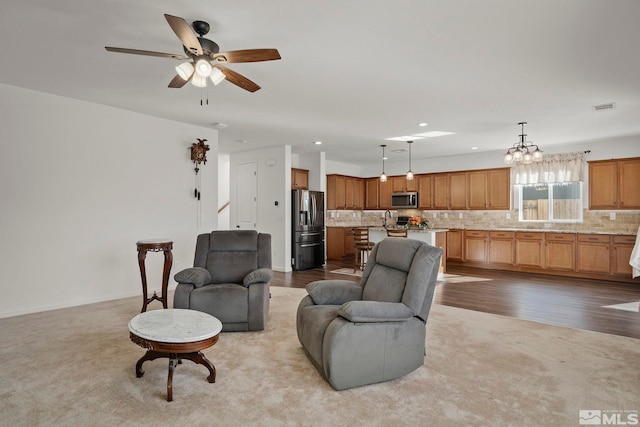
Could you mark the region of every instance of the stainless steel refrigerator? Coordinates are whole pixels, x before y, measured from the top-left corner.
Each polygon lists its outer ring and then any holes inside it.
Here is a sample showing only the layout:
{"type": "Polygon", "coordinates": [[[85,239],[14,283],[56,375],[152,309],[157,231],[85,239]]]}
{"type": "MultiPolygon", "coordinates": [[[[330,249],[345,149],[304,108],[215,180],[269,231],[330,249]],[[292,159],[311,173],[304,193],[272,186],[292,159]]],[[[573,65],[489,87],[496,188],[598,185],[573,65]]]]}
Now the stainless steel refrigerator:
{"type": "Polygon", "coordinates": [[[293,270],[304,270],[322,266],[325,262],[325,243],[324,239],[325,233],[324,193],[319,191],[299,190],[292,190],[292,266],[293,270]]]}

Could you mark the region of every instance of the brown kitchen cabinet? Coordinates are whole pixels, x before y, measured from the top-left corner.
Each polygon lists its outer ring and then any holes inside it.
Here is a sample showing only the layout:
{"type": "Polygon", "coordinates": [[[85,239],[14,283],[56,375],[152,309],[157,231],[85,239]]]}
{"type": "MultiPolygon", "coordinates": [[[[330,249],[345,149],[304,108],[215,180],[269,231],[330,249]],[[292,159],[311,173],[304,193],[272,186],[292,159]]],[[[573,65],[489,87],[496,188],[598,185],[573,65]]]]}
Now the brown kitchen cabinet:
{"type": "Polygon", "coordinates": [[[517,266],[542,268],[543,254],[543,233],[537,232],[515,232],[515,265],[517,266]]]}
{"type": "Polygon", "coordinates": [[[411,192],[416,191],[417,186],[415,176],[413,180],[407,180],[405,174],[400,176],[395,176],[387,178],[391,182],[392,192],[411,192]]]}
{"type": "Polygon", "coordinates": [[[373,178],[368,178],[364,180],[365,190],[365,209],[379,209],[379,177],[373,178]]]}
{"type": "Polygon", "coordinates": [[[431,174],[426,174],[424,175],[418,175],[413,178],[417,183],[417,187],[419,203],[419,209],[424,210],[433,208],[432,187],[432,183],[433,179],[431,174]]]}
{"type": "Polygon", "coordinates": [[[464,261],[484,263],[487,261],[487,231],[465,230],[464,233],[464,261]]]}
{"type": "Polygon", "coordinates": [[[510,168],[502,168],[498,169],[470,171],[467,173],[468,183],[468,208],[473,210],[496,209],[494,210],[502,209],[506,210],[510,209],[510,168]]]}
{"type": "Polygon", "coordinates": [[[588,273],[604,273],[609,274],[611,270],[610,241],[610,236],[598,234],[579,234],[577,238],[576,263],[576,271],[588,273]]]}
{"type": "Polygon", "coordinates": [[[463,259],[463,230],[455,229],[451,229],[446,232],[446,256],[447,260],[462,261],[463,259]]]}
{"type": "Polygon", "coordinates": [[[341,260],[347,256],[352,256],[354,253],[354,244],[353,235],[350,228],[342,227],[326,227],[326,234],[327,259],[332,260],[341,260]]]}
{"type": "Polygon", "coordinates": [[[588,162],[589,168],[589,209],[595,210],[600,209],[640,209],[640,191],[638,191],[638,184],[640,181],[640,158],[630,158],[626,159],[618,159],[595,161],[588,162]]]}
{"type": "Polygon", "coordinates": [[[500,264],[513,265],[514,261],[514,240],[515,234],[511,231],[491,231],[489,234],[489,241],[488,262],[492,264],[500,264]]]}
{"type": "Polygon", "coordinates": [[[457,172],[449,174],[449,209],[459,210],[463,210],[467,209],[467,172],[457,172]]]}
{"type": "Polygon", "coordinates": [[[291,183],[292,189],[299,189],[308,190],[308,183],[309,171],[304,169],[291,168],[291,183]]]}
{"type": "Polygon", "coordinates": [[[549,270],[556,270],[573,271],[575,268],[575,247],[576,238],[575,234],[566,233],[544,233],[545,245],[545,268],[549,270]]]}
{"type": "Polygon", "coordinates": [[[632,276],[632,268],[629,262],[635,243],[636,237],[631,235],[613,236],[612,272],[612,274],[630,277],[632,276]]]}
{"type": "Polygon", "coordinates": [[[438,174],[433,174],[433,191],[432,195],[433,199],[433,209],[445,210],[449,209],[449,174],[445,173],[440,173],[438,174]]]}
{"type": "Polygon", "coordinates": [[[378,208],[386,210],[392,208],[391,203],[392,186],[389,178],[386,182],[379,182],[379,193],[378,208]]]}

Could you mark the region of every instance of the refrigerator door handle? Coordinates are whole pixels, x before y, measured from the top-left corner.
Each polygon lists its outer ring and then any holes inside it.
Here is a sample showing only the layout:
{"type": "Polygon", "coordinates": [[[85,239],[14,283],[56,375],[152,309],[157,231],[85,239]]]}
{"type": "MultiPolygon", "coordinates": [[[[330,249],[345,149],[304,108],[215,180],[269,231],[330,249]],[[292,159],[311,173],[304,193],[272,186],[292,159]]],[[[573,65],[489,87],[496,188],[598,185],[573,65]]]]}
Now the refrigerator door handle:
{"type": "Polygon", "coordinates": [[[302,248],[305,247],[309,247],[318,246],[324,244],[324,242],[317,242],[319,243],[302,244],[298,245],[302,248]]]}
{"type": "Polygon", "coordinates": [[[322,235],[325,233],[319,232],[311,232],[309,233],[301,233],[300,236],[311,236],[322,235]]]}
{"type": "Polygon", "coordinates": [[[316,216],[315,209],[315,195],[312,193],[310,193],[310,200],[311,220],[311,225],[312,227],[315,226],[315,214],[316,216]]]}

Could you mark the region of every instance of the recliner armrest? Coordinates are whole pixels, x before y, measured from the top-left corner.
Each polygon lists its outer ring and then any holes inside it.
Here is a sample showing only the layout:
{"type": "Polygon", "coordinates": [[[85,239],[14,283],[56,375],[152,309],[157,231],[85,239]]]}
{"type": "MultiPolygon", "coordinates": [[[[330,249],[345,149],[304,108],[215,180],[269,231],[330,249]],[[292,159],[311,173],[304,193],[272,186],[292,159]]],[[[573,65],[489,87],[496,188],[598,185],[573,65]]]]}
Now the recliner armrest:
{"type": "Polygon", "coordinates": [[[368,323],[375,322],[394,322],[405,321],[414,317],[414,313],[405,305],[401,303],[382,302],[374,301],[351,301],[342,305],[337,314],[339,316],[352,322],[364,322],[368,323]]]}
{"type": "Polygon", "coordinates": [[[360,300],[362,297],[362,289],[358,283],[347,280],[320,280],[308,284],[306,290],[316,305],[341,305],[349,301],[360,300]]]}
{"type": "Polygon", "coordinates": [[[184,283],[193,284],[197,288],[210,283],[212,279],[211,273],[207,269],[200,267],[191,267],[183,270],[174,275],[174,280],[179,283],[184,283]]]}
{"type": "Polygon", "coordinates": [[[273,270],[266,268],[261,268],[256,270],[255,270],[245,276],[243,280],[243,285],[246,287],[252,284],[257,283],[266,283],[270,282],[273,277],[273,270]]]}

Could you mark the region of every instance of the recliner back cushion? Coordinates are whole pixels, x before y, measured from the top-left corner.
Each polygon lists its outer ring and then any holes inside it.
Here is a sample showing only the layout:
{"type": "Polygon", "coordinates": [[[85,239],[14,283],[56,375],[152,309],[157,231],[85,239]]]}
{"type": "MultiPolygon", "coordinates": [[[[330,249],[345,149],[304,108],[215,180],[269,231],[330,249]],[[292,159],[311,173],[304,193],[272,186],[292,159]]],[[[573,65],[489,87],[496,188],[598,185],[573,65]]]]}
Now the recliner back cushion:
{"type": "Polygon", "coordinates": [[[401,239],[387,238],[377,244],[367,262],[367,268],[363,276],[363,300],[394,302],[401,302],[406,285],[407,275],[411,267],[415,254],[423,242],[407,239],[401,239]]]}
{"type": "Polygon", "coordinates": [[[199,236],[196,249],[195,266],[202,266],[211,272],[212,278],[212,283],[241,283],[245,276],[258,268],[258,233],[254,230],[233,230],[231,231],[215,231],[207,235],[199,236]]]}
{"type": "Polygon", "coordinates": [[[381,264],[375,264],[363,290],[362,300],[386,302],[401,302],[406,282],[407,274],[403,271],[388,267],[381,264]]]}

